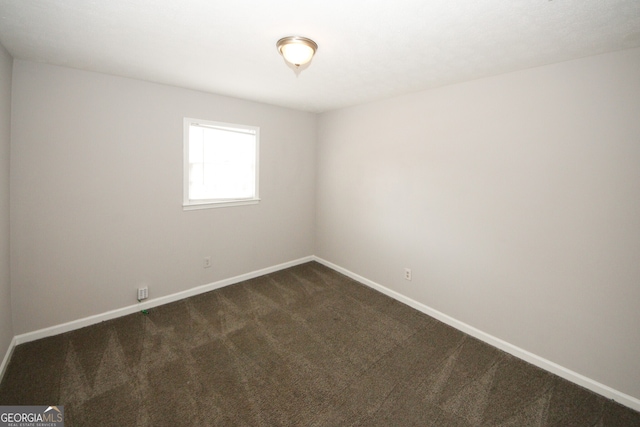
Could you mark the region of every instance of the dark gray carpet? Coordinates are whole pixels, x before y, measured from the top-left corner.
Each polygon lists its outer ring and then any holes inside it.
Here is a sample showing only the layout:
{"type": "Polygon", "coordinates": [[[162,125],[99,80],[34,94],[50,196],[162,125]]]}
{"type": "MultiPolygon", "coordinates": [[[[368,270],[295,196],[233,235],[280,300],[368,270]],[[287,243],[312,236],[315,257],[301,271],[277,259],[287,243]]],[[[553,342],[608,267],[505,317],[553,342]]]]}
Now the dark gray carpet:
{"type": "Polygon", "coordinates": [[[49,338],[17,346],[0,389],[0,404],[65,405],[66,426],[501,426],[640,426],[640,414],[548,373],[462,333],[319,264],[312,262],[150,310],[148,315],[139,313],[49,338]]]}

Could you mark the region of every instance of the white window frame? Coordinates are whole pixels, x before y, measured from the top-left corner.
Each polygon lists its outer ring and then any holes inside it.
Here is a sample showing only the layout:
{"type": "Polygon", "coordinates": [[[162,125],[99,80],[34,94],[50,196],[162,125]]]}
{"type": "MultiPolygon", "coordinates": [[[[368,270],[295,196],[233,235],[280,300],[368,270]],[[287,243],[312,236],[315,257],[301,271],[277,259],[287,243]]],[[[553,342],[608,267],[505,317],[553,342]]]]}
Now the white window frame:
{"type": "Polygon", "coordinates": [[[259,203],[259,144],[260,136],[259,127],[219,122],[184,117],[183,138],[183,210],[189,210],[248,205],[259,203]],[[255,187],[254,196],[249,198],[207,199],[189,199],[189,192],[190,169],[189,164],[189,132],[192,125],[246,133],[255,134],[255,187]]]}

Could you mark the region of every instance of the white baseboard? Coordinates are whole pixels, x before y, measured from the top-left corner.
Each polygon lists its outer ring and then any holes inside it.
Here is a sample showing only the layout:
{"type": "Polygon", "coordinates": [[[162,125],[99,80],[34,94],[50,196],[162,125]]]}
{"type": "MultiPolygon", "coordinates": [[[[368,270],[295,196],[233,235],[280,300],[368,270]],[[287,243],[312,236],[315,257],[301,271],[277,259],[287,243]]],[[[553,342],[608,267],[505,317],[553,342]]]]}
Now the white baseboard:
{"type": "Polygon", "coordinates": [[[9,361],[10,360],[16,345],[16,337],[12,338],[12,339],[3,359],[1,364],[0,365],[0,381],[1,383],[8,365],[9,361]]]}
{"type": "Polygon", "coordinates": [[[521,359],[603,396],[635,410],[640,412],[640,399],[628,395],[557,364],[491,335],[410,298],[321,258],[314,256],[314,260],[324,265],[403,303],[440,321],[521,359]]]}
{"type": "Polygon", "coordinates": [[[237,283],[274,272],[308,262],[314,260],[314,256],[306,257],[236,276],[193,288],[173,294],[149,300],[133,305],[121,308],[54,326],[18,335],[14,339],[14,345],[21,344],[39,339],[56,335],[127,315],[180,300],[237,283]]]}

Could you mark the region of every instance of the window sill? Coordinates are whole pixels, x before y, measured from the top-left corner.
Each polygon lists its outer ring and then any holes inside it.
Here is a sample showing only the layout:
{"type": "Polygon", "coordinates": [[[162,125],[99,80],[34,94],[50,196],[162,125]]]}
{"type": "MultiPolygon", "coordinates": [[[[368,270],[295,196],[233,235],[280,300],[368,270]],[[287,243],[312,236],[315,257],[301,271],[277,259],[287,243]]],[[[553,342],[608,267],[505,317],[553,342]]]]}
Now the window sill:
{"type": "Polygon", "coordinates": [[[258,204],[261,199],[255,198],[257,199],[238,200],[218,202],[206,202],[202,203],[194,202],[187,204],[183,204],[183,211],[196,210],[218,208],[230,207],[237,206],[258,204]]]}

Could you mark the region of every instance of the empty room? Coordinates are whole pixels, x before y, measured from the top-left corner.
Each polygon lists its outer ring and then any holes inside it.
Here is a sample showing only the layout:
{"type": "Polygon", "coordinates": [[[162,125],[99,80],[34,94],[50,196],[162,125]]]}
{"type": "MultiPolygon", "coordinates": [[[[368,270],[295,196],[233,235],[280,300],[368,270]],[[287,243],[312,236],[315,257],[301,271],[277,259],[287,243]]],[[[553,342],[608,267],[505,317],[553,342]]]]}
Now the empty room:
{"type": "Polygon", "coordinates": [[[185,0],[0,0],[0,426],[37,422],[53,426],[640,426],[640,3],[636,0],[427,1],[423,0],[325,2],[185,0]]]}

